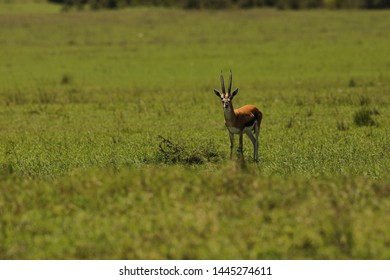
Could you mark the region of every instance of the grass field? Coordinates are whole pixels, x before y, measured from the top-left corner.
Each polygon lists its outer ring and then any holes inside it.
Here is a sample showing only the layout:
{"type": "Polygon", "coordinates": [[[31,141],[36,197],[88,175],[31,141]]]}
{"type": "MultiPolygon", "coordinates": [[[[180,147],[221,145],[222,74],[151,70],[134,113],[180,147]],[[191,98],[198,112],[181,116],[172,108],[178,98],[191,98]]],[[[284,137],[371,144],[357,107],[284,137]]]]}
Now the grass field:
{"type": "Polygon", "coordinates": [[[266,10],[189,11],[146,8],[112,11],[62,13],[59,7],[40,2],[19,1],[0,5],[0,259],[390,259],[390,229],[390,56],[389,47],[390,11],[288,11],[266,10]],[[236,107],[249,103],[256,104],[264,114],[260,139],[259,164],[253,163],[251,142],[244,137],[244,157],[229,158],[229,142],[220,101],[211,90],[220,88],[219,73],[221,68],[226,74],[233,69],[233,85],[241,88],[233,103],[236,107]]]}

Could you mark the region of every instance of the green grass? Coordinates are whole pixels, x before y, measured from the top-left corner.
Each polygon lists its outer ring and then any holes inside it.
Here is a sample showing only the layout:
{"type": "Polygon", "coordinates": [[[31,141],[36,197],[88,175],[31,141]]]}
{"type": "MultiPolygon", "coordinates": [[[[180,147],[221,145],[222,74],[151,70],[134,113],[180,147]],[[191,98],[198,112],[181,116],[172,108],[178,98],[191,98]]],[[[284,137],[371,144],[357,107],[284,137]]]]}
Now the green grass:
{"type": "Polygon", "coordinates": [[[56,7],[39,1],[40,10],[23,10],[15,4],[9,4],[0,17],[0,180],[0,259],[7,259],[272,259],[389,259],[389,255],[390,169],[390,60],[388,30],[390,23],[389,11],[286,11],[264,10],[220,11],[189,11],[141,8],[117,11],[59,13],[56,7]],[[264,113],[259,151],[260,164],[253,164],[250,140],[244,137],[244,158],[229,159],[229,142],[220,102],[211,91],[219,86],[219,73],[221,69],[226,73],[232,68],[234,83],[240,90],[233,103],[236,107],[249,103],[256,104],[264,113]]]}
{"type": "Polygon", "coordinates": [[[295,259],[307,258],[322,259],[345,258],[368,259],[372,258],[387,259],[389,255],[383,244],[388,241],[388,218],[390,186],[366,179],[343,178],[339,179],[303,179],[259,178],[257,172],[248,170],[244,173],[236,164],[230,164],[217,171],[203,170],[192,170],[181,166],[147,167],[141,170],[132,168],[118,172],[107,170],[76,170],[64,177],[48,181],[25,180],[11,176],[1,187],[2,199],[0,203],[8,206],[1,219],[3,240],[0,244],[1,258],[35,258],[142,259],[295,259]]]}
{"type": "Polygon", "coordinates": [[[46,0],[0,0],[0,15],[11,14],[23,14],[27,15],[30,14],[49,14],[58,13],[61,9],[61,5],[49,5],[46,0]]]}

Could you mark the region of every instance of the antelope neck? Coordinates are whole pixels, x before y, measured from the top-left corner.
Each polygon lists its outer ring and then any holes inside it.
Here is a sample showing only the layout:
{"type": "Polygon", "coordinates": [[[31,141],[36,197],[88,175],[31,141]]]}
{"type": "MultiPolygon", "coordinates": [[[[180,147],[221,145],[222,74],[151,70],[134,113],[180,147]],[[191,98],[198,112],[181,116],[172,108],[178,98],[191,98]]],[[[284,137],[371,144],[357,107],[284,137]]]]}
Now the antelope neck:
{"type": "Polygon", "coordinates": [[[227,123],[230,123],[234,121],[235,117],[235,115],[232,103],[230,103],[228,107],[229,108],[224,108],[224,116],[227,123]]]}

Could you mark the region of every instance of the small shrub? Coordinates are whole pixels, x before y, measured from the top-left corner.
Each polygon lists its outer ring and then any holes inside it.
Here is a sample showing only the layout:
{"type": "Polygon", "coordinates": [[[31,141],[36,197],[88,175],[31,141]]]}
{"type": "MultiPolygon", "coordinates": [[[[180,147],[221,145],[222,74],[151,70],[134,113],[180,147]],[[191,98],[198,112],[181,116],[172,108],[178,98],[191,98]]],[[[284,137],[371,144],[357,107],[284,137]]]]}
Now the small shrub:
{"type": "Polygon", "coordinates": [[[376,114],[380,114],[379,113],[376,109],[372,110],[371,110],[364,108],[355,113],[354,116],[354,123],[358,126],[375,126],[377,125],[376,121],[372,118],[372,115],[376,114]]]}
{"type": "Polygon", "coordinates": [[[175,143],[168,139],[162,136],[158,136],[159,140],[158,161],[169,164],[177,164],[177,163],[193,165],[196,164],[204,164],[208,162],[217,162],[222,156],[218,152],[216,148],[212,143],[208,143],[205,145],[200,145],[195,148],[191,148],[175,143]]]}
{"type": "Polygon", "coordinates": [[[356,85],[357,85],[355,80],[352,78],[349,80],[348,86],[351,87],[356,87],[356,85]]]}
{"type": "Polygon", "coordinates": [[[72,77],[68,74],[64,74],[61,79],[61,84],[64,85],[70,84],[72,81],[72,77]]]}
{"type": "Polygon", "coordinates": [[[229,0],[210,0],[208,1],[202,1],[203,7],[209,9],[224,9],[229,8],[231,3],[230,2],[229,0]]]}
{"type": "Polygon", "coordinates": [[[258,0],[239,0],[238,2],[238,6],[241,8],[250,8],[263,6],[270,5],[274,5],[268,2],[273,2],[274,1],[258,0]]]}
{"type": "Polygon", "coordinates": [[[199,9],[201,8],[200,3],[199,1],[195,0],[186,0],[188,1],[183,1],[182,6],[184,7],[182,8],[189,9],[199,9]]]}

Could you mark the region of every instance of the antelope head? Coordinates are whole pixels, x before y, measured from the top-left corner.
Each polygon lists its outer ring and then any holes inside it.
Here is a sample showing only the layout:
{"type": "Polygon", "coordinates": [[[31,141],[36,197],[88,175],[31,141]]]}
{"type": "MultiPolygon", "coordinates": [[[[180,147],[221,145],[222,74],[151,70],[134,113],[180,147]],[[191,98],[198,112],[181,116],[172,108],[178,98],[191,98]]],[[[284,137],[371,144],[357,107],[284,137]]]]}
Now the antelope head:
{"type": "Polygon", "coordinates": [[[214,89],[214,93],[221,99],[223,106],[224,109],[230,108],[229,107],[233,98],[238,92],[238,88],[237,88],[232,92],[231,93],[232,83],[232,72],[230,69],[229,84],[228,91],[226,92],[225,88],[224,79],[221,71],[220,77],[221,83],[222,92],[217,91],[219,90],[214,89]]]}

